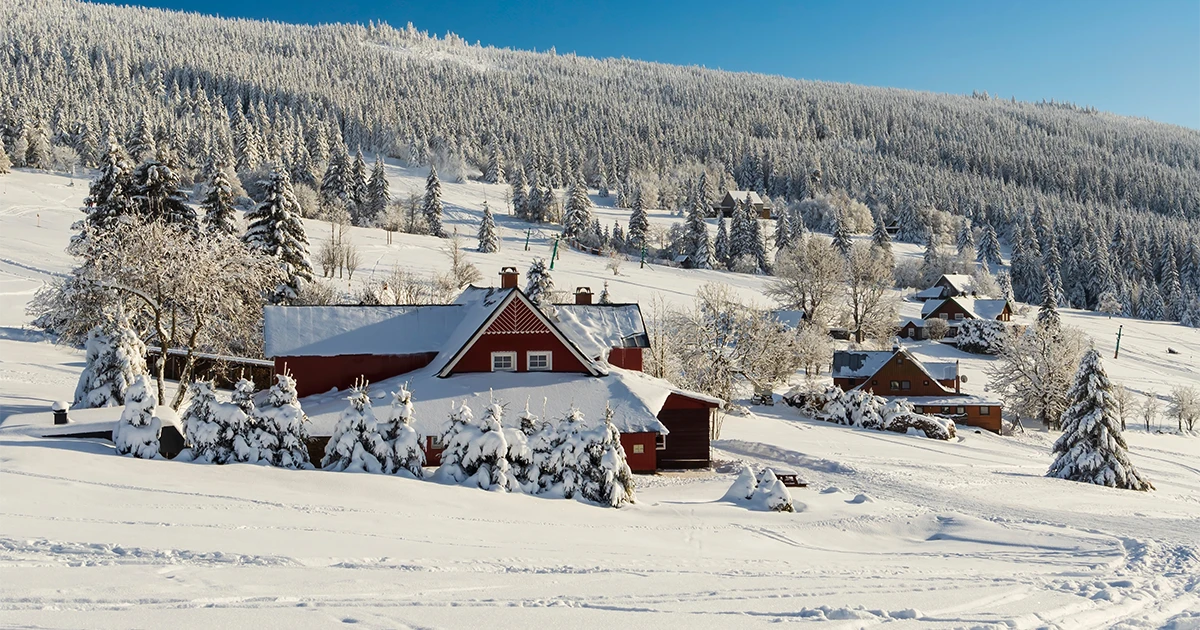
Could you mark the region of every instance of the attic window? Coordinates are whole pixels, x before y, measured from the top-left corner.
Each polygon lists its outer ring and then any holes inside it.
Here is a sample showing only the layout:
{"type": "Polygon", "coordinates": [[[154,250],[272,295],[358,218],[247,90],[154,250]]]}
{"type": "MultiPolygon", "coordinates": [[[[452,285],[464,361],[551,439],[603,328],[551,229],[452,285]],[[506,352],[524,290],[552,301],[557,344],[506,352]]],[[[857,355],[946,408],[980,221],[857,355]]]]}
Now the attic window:
{"type": "Polygon", "coordinates": [[[902,381],[901,384],[901,389],[903,390],[907,390],[911,389],[911,385],[910,381],[902,381]]]}
{"type": "Polygon", "coordinates": [[[963,313],[955,313],[954,319],[957,320],[961,320],[965,317],[963,313]]]}
{"type": "Polygon", "coordinates": [[[900,382],[895,380],[891,380],[893,381],[890,381],[890,388],[892,391],[896,391],[900,389],[900,382]]]}
{"type": "Polygon", "coordinates": [[[527,353],[527,370],[532,371],[548,371],[552,369],[552,354],[547,351],[531,351],[527,353]]]}
{"type": "Polygon", "coordinates": [[[898,357],[897,360],[897,364],[903,364],[904,359],[902,358],[904,357],[898,357]]]}
{"type": "Polygon", "coordinates": [[[516,352],[491,352],[492,371],[516,371],[516,352]]]}

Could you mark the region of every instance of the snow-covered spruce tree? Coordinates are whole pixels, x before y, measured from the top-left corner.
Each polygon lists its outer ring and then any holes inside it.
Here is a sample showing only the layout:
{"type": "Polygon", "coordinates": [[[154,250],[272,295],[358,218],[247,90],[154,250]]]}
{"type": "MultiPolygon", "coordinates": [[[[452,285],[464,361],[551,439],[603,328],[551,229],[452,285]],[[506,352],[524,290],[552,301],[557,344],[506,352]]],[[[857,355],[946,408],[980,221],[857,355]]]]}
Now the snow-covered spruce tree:
{"type": "Polygon", "coordinates": [[[422,210],[423,215],[431,235],[442,238],[446,237],[442,221],[443,211],[443,204],[441,198],[441,186],[435,166],[431,165],[429,174],[427,178],[422,210]]]}
{"type": "Polygon", "coordinates": [[[712,269],[716,261],[715,252],[709,235],[705,218],[706,205],[698,197],[690,209],[686,223],[686,234],[687,254],[691,260],[694,267],[700,269],[712,269]]]}
{"type": "Polygon", "coordinates": [[[510,471],[522,491],[531,494],[538,492],[538,469],[534,462],[534,456],[532,443],[541,428],[538,417],[531,413],[527,402],[524,410],[520,414],[517,427],[507,427],[503,428],[508,447],[507,458],[510,471]]]}
{"type": "Polygon", "coordinates": [[[254,396],[256,392],[254,383],[248,379],[244,378],[240,378],[234,385],[233,391],[231,395],[231,402],[235,405],[250,417],[254,418],[255,405],[254,396]]]}
{"type": "Polygon", "coordinates": [[[358,215],[356,225],[371,226],[378,224],[385,215],[390,198],[389,184],[386,176],[386,172],[382,157],[377,156],[367,187],[366,202],[358,215]]]}
{"type": "Polygon", "coordinates": [[[263,463],[282,468],[309,470],[313,467],[308,454],[308,428],[304,425],[309,421],[300,405],[300,399],[296,392],[296,380],[289,374],[275,374],[275,380],[264,404],[254,407],[255,441],[259,450],[259,458],[263,463]]]}
{"type": "Polygon", "coordinates": [[[414,409],[411,400],[412,396],[406,385],[393,392],[391,405],[385,422],[380,422],[380,433],[389,450],[388,471],[393,474],[398,474],[412,478],[420,479],[424,477],[425,454],[421,444],[421,437],[412,426],[414,409]]]}
{"type": "Polygon", "coordinates": [[[465,477],[463,482],[486,490],[505,491],[521,491],[521,485],[512,473],[508,459],[509,447],[502,425],[503,411],[501,406],[493,402],[486,407],[482,416],[475,424],[477,431],[473,433],[471,441],[459,460],[459,464],[465,477]]]}
{"type": "Polygon", "coordinates": [[[441,454],[441,462],[434,474],[434,479],[441,482],[458,484],[469,478],[462,465],[468,449],[480,432],[471,409],[464,402],[457,407],[452,407],[445,430],[440,438],[444,448],[441,454]]]}
{"type": "Polygon", "coordinates": [[[589,501],[617,508],[634,501],[634,479],[627,462],[626,455],[620,441],[620,434],[612,422],[613,412],[610,406],[606,406],[604,420],[604,424],[588,431],[586,436],[585,457],[582,461],[584,477],[581,493],[589,501]]]}
{"type": "Polygon", "coordinates": [[[728,221],[724,215],[720,214],[717,219],[717,233],[713,245],[715,259],[720,266],[724,268],[728,268],[730,261],[730,247],[729,228],[728,221]]]}
{"type": "Polygon", "coordinates": [[[842,253],[843,257],[849,257],[853,242],[851,238],[851,233],[848,224],[848,219],[839,212],[835,216],[835,224],[833,232],[833,245],[842,253]]]}
{"type": "Polygon", "coordinates": [[[349,179],[349,193],[352,218],[355,225],[364,226],[369,224],[363,222],[368,198],[368,177],[366,163],[360,146],[357,150],[350,168],[349,179]]]}
{"type": "Polygon", "coordinates": [[[605,281],[601,292],[598,298],[598,304],[612,304],[612,302],[607,281],[605,281]]]}
{"type": "Polygon", "coordinates": [[[122,413],[112,432],[112,439],[117,454],[143,459],[162,459],[160,452],[161,421],[155,414],[157,400],[147,375],[140,375],[129,388],[122,413]]]}
{"type": "Polygon", "coordinates": [[[520,218],[527,221],[528,217],[527,207],[528,201],[528,181],[523,169],[517,168],[517,179],[511,185],[511,200],[513,212],[520,218]]]}
{"type": "Polygon", "coordinates": [[[194,381],[189,387],[189,403],[181,419],[187,448],[176,458],[181,461],[193,461],[198,463],[219,464],[250,461],[257,462],[257,448],[253,445],[254,439],[248,432],[249,418],[236,404],[218,402],[212,382],[206,381],[194,381]]]}
{"type": "Polygon", "coordinates": [[[86,364],[78,381],[72,406],[77,409],[119,406],[124,404],[127,390],[137,379],[148,373],[145,360],[146,346],[132,329],[122,308],[118,307],[114,314],[104,318],[104,323],[93,328],[89,333],[85,348],[86,364]]]}
{"type": "Polygon", "coordinates": [[[524,292],[533,304],[544,310],[553,309],[552,300],[552,293],[555,288],[544,258],[535,258],[526,274],[527,283],[524,292]]]}
{"type": "Polygon", "coordinates": [[[0,144],[0,175],[11,173],[12,163],[1,142],[0,144]]]}
{"type": "Polygon", "coordinates": [[[208,183],[206,195],[200,205],[205,211],[203,221],[206,232],[232,236],[238,232],[232,185],[229,179],[226,166],[222,161],[209,166],[212,173],[208,183]]]}
{"type": "Polygon", "coordinates": [[[187,202],[186,196],[180,188],[179,178],[174,169],[156,158],[140,164],[132,175],[134,191],[133,199],[143,217],[151,221],[159,221],[178,226],[190,232],[197,232],[199,227],[195,210],[187,202]]]}
{"type": "Polygon", "coordinates": [[[359,472],[380,473],[384,472],[384,465],[389,456],[388,447],[379,433],[366,384],[355,385],[348,397],[349,404],[342,412],[332,435],[327,444],[321,464],[321,468],[338,472],[359,472]]]}
{"type": "Polygon", "coordinates": [[[1156,284],[1152,281],[1148,281],[1144,289],[1137,302],[1137,309],[1136,314],[1138,318],[1154,321],[1159,321],[1165,318],[1166,305],[1156,284]]]}
{"type": "Polygon", "coordinates": [[[646,239],[650,226],[648,215],[646,209],[646,202],[640,188],[635,191],[626,237],[626,246],[633,250],[639,250],[646,245],[646,239]]]}
{"type": "Polygon", "coordinates": [[[994,226],[989,223],[984,230],[977,257],[978,262],[988,265],[1000,265],[1002,261],[1000,243],[994,226]]]}
{"type": "Polygon", "coordinates": [[[962,260],[974,261],[976,257],[976,245],[974,232],[969,219],[963,219],[956,237],[956,251],[961,261],[962,260]]]}
{"type": "Polygon", "coordinates": [[[766,510],[780,512],[794,512],[792,498],[786,488],[770,468],[763,471],[751,500],[755,506],[766,510]]]}
{"type": "Polygon", "coordinates": [[[313,281],[313,272],[308,253],[308,243],[301,219],[301,211],[292,189],[287,172],[280,170],[274,170],[268,185],[264,201],[247,215],[249,226],[243,240],[250,248],[277,259],[284,279],[274,290],[271,299],[275,302],[287,302],[299,296],[301,283],[313,281]]]}
{"type": "Polygon", "coordinates": [[[776,218],[775,224],[774,241],[775,248],[777,252],[782,251],[790,245],[793,231],[791,226],[789,213],[781,211],[776,218]]]}
{"type": "Polygon", "coordinates": [[[624,252],[627,248],[627,243],[625,239],[623,231],[618,222],[615,221],[609,241],[610,248],[616,252],[624,252]]]}
{"type": "Polygon", "coordinates": [[[1054,444],[1053,451],[1056,457],[1046,476],[1112,487],[1144,491],[1154,489],[1153,485],[1139,473],[1129,459],[1128,448],[1123,437],[1113,387],[1102,365],[1098,351],[1090,349],[1083,356],[1073,384],[1067,396],[1069,405],[1062,417],[1063,433],[1054,444]]]}
{"type": "Polygon", "coordinates": [[[584,462],[587,457],[584,435],[586,431],[583,414],[573,406],[562,419],[551,429],[535,451],[535,461],[539,469],[539,484],[544,492],[565,498],[572,498],[581,492],[586,476],[584,472],[584,462]]]}
{"type": "Polygon", "coordinates": [[[564,210],[563,229],[563,238],[569,241],[576,240],[583,240],[588,235],[592,221],[591,212],[592,205],[585,186],[581,181],[573,182],[567,193],[567,202],[564,210]]]}
{"type": "Polygon", "coordinates": [[[1057,311],[1057,301],[1055,295],[1055,288],[1051,279],[1048,276],[1044,281],[1042,293],[1042,301],[1037,316],[1037,322],[1039,326],[1056,329],[1060,326],[1060,317],[1057,311]]]}
{"type": "Polygon", "coordinates": [[[498,251],[499,247],[499,241],[496,229],[495,221],[489,206],[485,200],[483,207],[483,212],[478,234],[478,251],[482,253],[494,253],[498,251]]]}
{"type": "Polygon", "coordinates": [[[744,465],[734,482],[724,496],[722,500],[738,503],[751,499],[754,495],[757,485],[757,481],[756,476],[753,470],[749,465],[744,465]]]}
{"type": "Polygon", "coordinates": [[[349,160],[344,150],[334,147],[320,186],[320,194],[323,207],[328,208],[334,206],[346,207],[350,205],[351,197],[351,192],[349,160]]]}
{"type": "Polygon", "coordinates": [[[83,210],[86,214],[85,221],[87,225],[102,231],[110,230],[116,227],[120,218],[134,213],[135,207],[131,197],[134,193],[133,178],[134,166],[125,151],[114,141],[110,137],[109,147],[101,165],[98,177],[91,183],[83,210]]]}
{"type": "Polygon", "coordinates": [[[483,175],[484,182],[495,184],[502,184],[506,183],[504,174],[503,163],[503,159],[500,150],[499,143],[494,137],[491,146],[491,150],[489,156],[489,160],[483,175]]]}

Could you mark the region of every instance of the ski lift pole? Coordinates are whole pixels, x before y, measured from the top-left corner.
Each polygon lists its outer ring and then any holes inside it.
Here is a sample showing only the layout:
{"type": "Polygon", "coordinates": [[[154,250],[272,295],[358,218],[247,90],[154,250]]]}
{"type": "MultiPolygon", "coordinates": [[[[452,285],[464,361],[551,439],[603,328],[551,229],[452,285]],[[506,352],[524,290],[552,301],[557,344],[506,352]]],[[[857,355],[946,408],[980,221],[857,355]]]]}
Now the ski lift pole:
{"type": "Polygon", "coordinates": [[[1120,325],[1118,330],[1116,344],[1116,348],[1114,354],[1114,359],[1117,359],[1119,356],[1120,343],[1123,329],[1123,325],[1120,325]]]}
{"type": "Polygon", "coordinates": [[[556,236],[555,239],[550,262],[549,269],[552,270],[554,269],[554,264],[557,257],[557,253],[559,244],[559,237],[556,236]]]}
{"type": "Polygon", "coordinates": [[[646,252],[646,243],[643,237],[643,241],[641,245],[640,254],[640,259],[639,268],[644,268],[645,264],[646,252]]]}
{"type": "Polygon", "coordinates": [[[529,251],[529,243],[531,235],[531,228],[527,228],[527,232],[524,249],[525,251],[529,251]]]}

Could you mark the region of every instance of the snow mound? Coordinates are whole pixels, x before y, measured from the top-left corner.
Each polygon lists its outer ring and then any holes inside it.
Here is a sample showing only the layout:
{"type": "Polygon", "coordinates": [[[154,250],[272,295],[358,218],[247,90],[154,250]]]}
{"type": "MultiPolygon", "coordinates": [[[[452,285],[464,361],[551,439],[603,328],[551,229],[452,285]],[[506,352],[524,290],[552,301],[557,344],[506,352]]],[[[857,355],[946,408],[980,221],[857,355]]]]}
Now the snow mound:
{"type": "Polygon", "coordinates": [[[864,493],[859,493],[853,498],[848,500],[847,503],[856,504],[873,503],[875,500],[868,495],[864,493]]]}

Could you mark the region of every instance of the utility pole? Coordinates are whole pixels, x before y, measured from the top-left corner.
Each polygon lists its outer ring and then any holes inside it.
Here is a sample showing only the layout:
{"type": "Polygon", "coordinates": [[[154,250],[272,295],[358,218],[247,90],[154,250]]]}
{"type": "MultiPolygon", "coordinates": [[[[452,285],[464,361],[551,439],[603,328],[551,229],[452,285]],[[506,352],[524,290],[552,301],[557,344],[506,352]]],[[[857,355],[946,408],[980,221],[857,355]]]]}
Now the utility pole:
{"type": "Polygon", "coordinates": [[[529,243],[531,235],[531,228],[527,228],[527,235],[525,241],[524,249],[525,251],[529,251],[529,243]]]}
{"type": "Polygon", "coordinates": [[[646,244],[644,238],[641,246],[640,255],[640,263],[639,268],[644,268],[645,264],[646,252],[646,244]]]}
{"type": "Polygon", "coordinates": [[[550,271],[554,269],[554,264],[557,257],[557,253],[559,244],[559,237],[556,236],[552,252],[552,255],[549,267],[550,271]]]}
{"type": "Polygon", "coordinates": [[[1114,354],[1114,359],[1117,359],[1119,357],[1120,343],[1123,327],[1123,325],[1120,325],[1118,330],[1116,344],[1116,348],[1114,354]]]}

